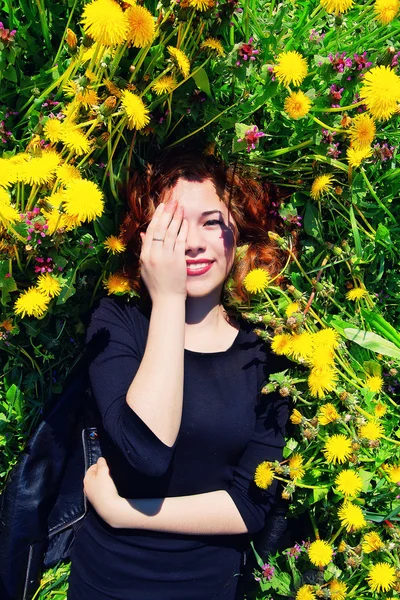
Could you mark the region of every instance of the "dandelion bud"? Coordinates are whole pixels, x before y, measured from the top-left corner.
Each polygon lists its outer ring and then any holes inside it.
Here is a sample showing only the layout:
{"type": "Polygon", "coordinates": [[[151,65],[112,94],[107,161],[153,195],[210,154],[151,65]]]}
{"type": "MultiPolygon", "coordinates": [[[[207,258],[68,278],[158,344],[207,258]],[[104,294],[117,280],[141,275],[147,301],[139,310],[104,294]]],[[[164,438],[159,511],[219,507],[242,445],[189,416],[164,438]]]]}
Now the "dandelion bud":
{"type": "Polygon", "coordinates": [[[282,499],[286,500],[290,500],[291,498],[291,494],[286,490],[288,489],[285,489],[283,490],[281,495],[282,499]]]}
{"type": "Polygon", "coordinates": [[[109,96],[100,107],[100,112],[103,116],[107,116],[111,115],[116,105],[116,96],[109,96]]]}
{"type": "Polygon", "coordinates": [[[136,70],[136,69],[135,65],[131,65],[129,68],[129,72],[132,73],[136,70]]]}
{"type": "Polygon", "coordinates": [[[75,33],[69,28],[67,28],[66,39],[67,44],[69,49],[71,53],[75,53],[77,48],[77,37],[75,33]]]}
{"type": "Polygon", "coordinates": [[[314,416],[316,417],[314,417],[310,420],[310,424],[314,427],[316,427],[318,424],[318,417],[314,416]]]}
{"type": "Polygon", "coordinates": [[[335,256],[341,256],[343,254],[343,250],[339,247],[335,246],[332,251],[335,256]]]}
{"type": "Polygon", "coordinates": [[[284,333],[284,330],[282,326],[279,326],[275,328],[274,333],[276,335],[280,335],[284,333]]]}
{"type": "Polygon", "coordinates": [[[263,321],[265,322],[263,318],[260,314],[256,313],[243,312],[242,315],[245,319],[252,323],[258,323],[263,321]]]}
{"type": "Polygon", "coordinates": [[[315,438],[317,434],[316,430],[315,429],[307,428],[308,429],[304,429],[303,434],[304,438],[308,440],[311,440],[315,438]]]}
{"type": "Polygon", "coordinates": [[[362,551],[362,547],[361,545],[357,545],[354,549],[354,552],[358,555],[360,555],[362,551]]]}
{"type": "Polygon", "coordinates": [[[343,402],[345,402],[347,399],[349,395],[348,392],[345,391],[343,392],[339,395],[339,399],[343,402]]]}
{"type": "Polygon", "coordinates": [[[396,49],[392,46],[388,46],[385,51],[377,57],[376,64],[379,66],[390,66],[392,62],[394,56],[396,52],[396,49]]]}
{"type": "Polygon", "coordinates": [[[368,443],[368,447],[371,448],[378,448],[380,445],[380,441],[378,440],[369,440],[368,443]]]}
{"type": "Polygon", "coordinates": [[[279,394],[283,397],[288,397],[290,394],[290,389],[286,386],[284,386],[279,389],[279,394]]]}
{"type": "Polygon", "coordinates": [[[272,383],[268,383],[261,389],[261,393],[264,394],[268,394],[274,392],[276,389],[276,385],[272,383]]]}
{"type": "Polygon", "coordinates": [[[349,128],[352,122],[352,118],[346,114],[346,115],[343,116],[340,122],[340,123],[343,128],[349,128]]]}
{"type": "Polygon", "coordinates": [[[354,556],[350,556],[347,560],[346,562],[348,566],[352,568],[356,568],[359,564],[359,560],[355,557],[354,556]]]}
{"type": "Polygon", "coordinates": [[[294,317],[292,316],[287,319],[286,324],[289,328],[293,328],[297,327],[298,323],[297,324],[297,319],[294,317]]]}
{"type": "Polygon", "coordinates": [[[345,552],[347,548],[347,544],[343,541],[342,540],[338,546],[337,551],[338,552],[345,552]]]}
{"type": "Polygon", "coordinates": [[[265,341],[269,339],[269,337],[270,337],[268,332],[264,330],[258,329],[253,329],[254,333],[260,337],[261,339],[265,340],[265,341]]]}
{"type": "Polygon", "coordinates": [[[267,325],[269,325],[272,321],[275,318],[272,315],[268,314],[267,314],[262,317],[262,322],[267,325]]]}
{"type": "Polygon", "coordinates": [[[315,595],[319,598],[324,598],[325,596],[325,591],[321,589],[319,589],[315,591],[315,595]]]}
{"type": "Polygon", "coordinates": [[[359,443],[357,442],[353,442],[352,444],[352,448],[354,451],[358,451],[360,448],[361,447],[359,443]]]}
{"type": "Polygon", "coordinates": [[[292,285],[287,286],[287,290],[295,299],[299,299],[302,298],[302,293],[298,290],[292,285]]]}
{"type": "Polygon", "coordinates": [[[275,241],[280,248],[287,248],[287,244],[286,240],[274,232],[270,231],[268,231],[268,237],[269,237],[271,241],[275,241]]]}

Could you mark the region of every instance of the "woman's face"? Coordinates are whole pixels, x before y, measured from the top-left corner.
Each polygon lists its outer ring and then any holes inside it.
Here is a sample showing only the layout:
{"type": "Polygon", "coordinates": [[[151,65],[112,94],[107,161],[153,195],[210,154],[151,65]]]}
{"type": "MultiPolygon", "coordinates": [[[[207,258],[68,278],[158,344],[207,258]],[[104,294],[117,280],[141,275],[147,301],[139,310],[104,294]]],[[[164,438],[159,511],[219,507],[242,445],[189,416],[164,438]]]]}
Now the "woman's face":
{"type": "Polygon", "coordinates": [[[185,252],[187,267],[187,295],[193,297],[201,297],[214,293],[219,297],[224,283],[233,265],[236,247],[236,228],[233,218],[229,212],[227,207],[217,194],[215,186],[211,180],[206,180],[202,182],[190,182],[184,179],[179,179],[174,187],[170,190],[165,199],[166,202],[175,199],[183,208],[183,217],[188,221],[188,228],[185,252]]]}

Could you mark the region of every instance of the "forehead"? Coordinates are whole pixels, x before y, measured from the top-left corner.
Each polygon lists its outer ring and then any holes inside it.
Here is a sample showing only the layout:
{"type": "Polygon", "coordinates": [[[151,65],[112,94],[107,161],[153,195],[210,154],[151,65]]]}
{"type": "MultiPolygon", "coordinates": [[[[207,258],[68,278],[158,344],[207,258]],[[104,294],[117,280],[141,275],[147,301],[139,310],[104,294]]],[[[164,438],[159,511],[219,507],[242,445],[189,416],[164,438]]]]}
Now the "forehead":
{"type": "Polygon", "coordinates": [[[228,215],[228,208],[218,195],[214,183],[210,180],[205,180],[201,182],[193,182],[183,179],[179,179],[174,187],[168,191],[165,197],[166,201],[171,200],[176,200],[184,209],[184,215],[196,215],[213,209],[221,211],[224,215],[228,215]]]}

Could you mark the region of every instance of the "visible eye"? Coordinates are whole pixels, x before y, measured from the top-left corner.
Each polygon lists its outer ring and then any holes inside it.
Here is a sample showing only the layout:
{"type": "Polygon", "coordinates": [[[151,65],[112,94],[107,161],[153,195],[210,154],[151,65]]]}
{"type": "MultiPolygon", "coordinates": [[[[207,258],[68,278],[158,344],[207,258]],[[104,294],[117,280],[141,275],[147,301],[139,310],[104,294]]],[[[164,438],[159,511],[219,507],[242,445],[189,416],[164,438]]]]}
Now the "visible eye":
{"type": "Polygon", "coordinates": [[[213,225],[218,224],[222,225],[224,224],[223,221],[219,220],[215,220],[217,219],[213,220],[209,220],[204,224],[206,225],[211,224],[213,225]]]}

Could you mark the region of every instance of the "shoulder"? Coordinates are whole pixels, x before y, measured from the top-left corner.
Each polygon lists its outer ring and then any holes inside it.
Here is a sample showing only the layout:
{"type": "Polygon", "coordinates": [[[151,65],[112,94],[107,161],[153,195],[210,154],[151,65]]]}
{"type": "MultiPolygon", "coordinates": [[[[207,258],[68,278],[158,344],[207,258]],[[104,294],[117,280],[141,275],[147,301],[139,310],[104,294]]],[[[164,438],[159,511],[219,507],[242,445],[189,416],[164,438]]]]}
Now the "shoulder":
{"type": "Polygon", "coordinates": [[[139,331],[148,329],[149,318],[137,299],[128,299],[122,296],[116,296],[110,297],[108,296],[101,299],[94,308],[91,314],[89,324],[87,330],[87,339],[91,338],[99,329],[107,329],[111,330],[120,329],[139,331]]]}

